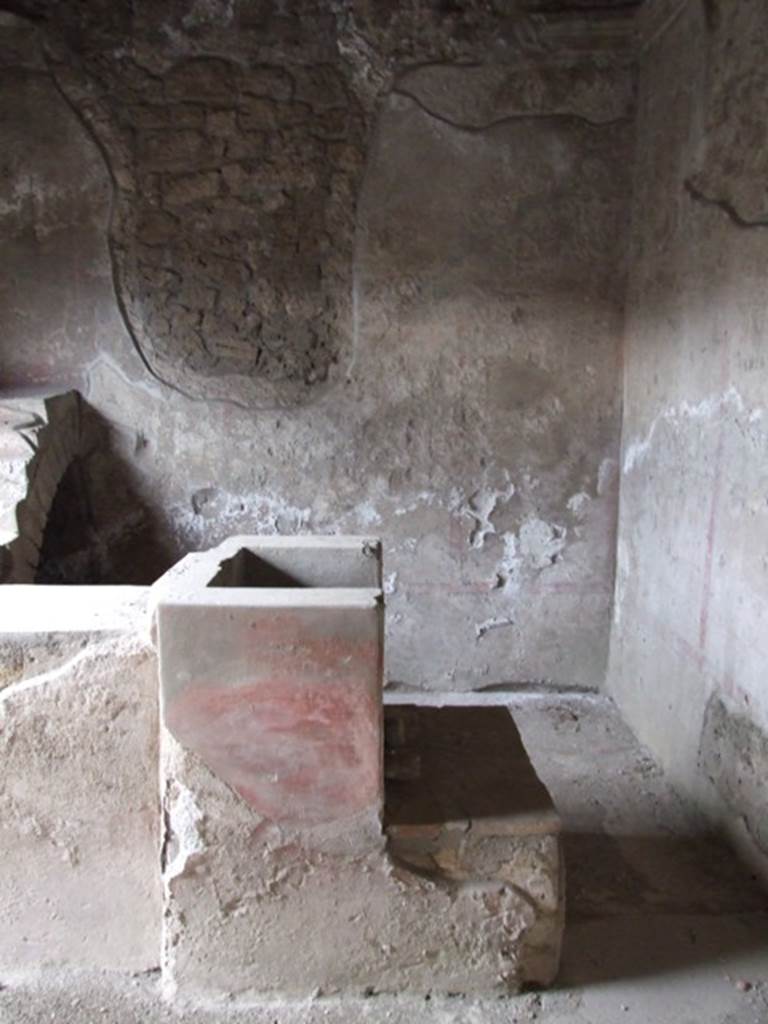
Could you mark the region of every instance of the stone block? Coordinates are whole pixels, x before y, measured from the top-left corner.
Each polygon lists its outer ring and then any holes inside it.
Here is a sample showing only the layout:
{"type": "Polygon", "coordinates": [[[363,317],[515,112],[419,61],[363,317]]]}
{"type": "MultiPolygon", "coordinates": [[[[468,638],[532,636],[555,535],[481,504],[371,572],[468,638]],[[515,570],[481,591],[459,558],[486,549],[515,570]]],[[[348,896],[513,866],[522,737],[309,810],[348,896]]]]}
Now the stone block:
{"type": "Polygon", "coordinates": [[[141,142],[141,158],[147,170],[171,170],[184,171],[201,164],[214,164],[220,157],[220,147],[207,138],[200,132],[188,129],[172,131],[167,128],[161,133],[143,135],[141,142]]]}
{"type": "Polygon", "coordinates": [[[564,923],[558,815],[536,775],[505,708],[390,709],[387,724],[387,798],[382,829],[381,616],[379,546],[366,538],[233,538],[212,552],[188,556],[153,588],[165,730],[161,746],[164,837],[163,979],[167,992],[184,1002],[222,1000],[246,1003],[272,997],[304,998],[319,993],[503,993],[554,980],[564,923]]]}
{"type": "Polygon", "coordinates": [[[93,634],[81,633],[40,632],[29,635],[23,634],[0,634],[0,690],[15,683],[44,674],[64,664],[80,653],[94,638],[93,634]]]}
{"type": "MultiPolygon", "coordinates": [[[[386,834],[369,830],[363,843],[347,797],[306,800],[284,784],[294,768],[279,763],[284,749],[298,765],[356,773],[354,761],[336,761],[336,747],[353,721],[326,709],[320,721],[306,720],[285,696],[305,679],[310,691],[329,687],[334,704],[339,661],[316,657],[327,648],[314,643],[318,623],[298,620],[276,631],[273,625],[301,592],[286,586],[280,603],[280,574],[296,573],[300,548],[279,547],[261,568],[248,557],[252,542],[237,538],[213,560],[192,555],[157,586],[156,602],[165,719],[185,746],[164,730],[161,754],[165,830],[164,851],[163,979],[167,994],[182,1002],[222,1001],[246,1004],[268,998],[340,993],[506,993],[532,983],[549,984],[557,971],[563,925],[563,897],[558,818],[505,709],[394,709],[388,713],[386,834]],[[230,741],[214,721],[212,731],[226,753],[235,748],[272,797],[240,787],[228,764],[214,764],[204,730],[204,711],[214,719],[226,694],[225,673],[237,684],[256,679],[245,698],[234,704],[229,736],[240,730],[249,742],[230,741]],[[187,719],[183,701],[175,720],[173,704],[203,679],[207,695],[187,719]],[[207,590],[244,594],[242,601],[196,603],[202,580],[218,582],[207,590]],[[269,578],[272,607],[254,597],[259,571],[269,578]],[[343,812],[318,822],[317,807],[343,812]],[[245,637],[254,622],[260,639],[253,645],[245,637]],[[237,660],[231,652],[239,644],[244,654],[237,660]],[[268,629],[267,609],[277,616],[268,629]],[[275,671],[282,657],[287,671],[275,671]]],[[[323,570],[321,558],[303,579],[310,588],[323,570]]],[[[334,637],[340,623],[331,617],[326,626],[334,637]]],[[[343,577],[343,559],[334,568],[343,577]]]]}
{"type": "Polygon", "coordinates": [[[41,401],[23,402],[12,400],[0,407],[0,543],[5,549],[0,553],[0,578],[1,582],[27,583],[33,581],[50,505],[64,473],[75,457],[81,453],[83,442],[80,397],[76,392],[67,392],[41,401]]]}
{"type": "Polygon", "coordinates": [[[18,635],[33,638],[43,638],[59,634],[140,633],[144,630],[147,620],[148,587],[120,585],[47,586],[11,584],[0,588],[0,637],[4,639],[18,635]]]}
{"type": "Polygon", "coordinates": [[[302,828],[367,822],[372,835],[377,835],[383,794],[381,722],[382,656],[382,615],[378,542],[363,538],[244,538],[233,538],[214,551],[187,557],[155,586],[163,723],[186,748],[193,751],[258,813],[269,820],[302,828]]]}
{"type": "Polygon", "coordinates": [[[216,171],[207,171],[181,175],[174,177],[168,176],[164,182],[163,189],[164,200],[171,205],[183,205],[218,196],[220,184],[220,174],[216,171]]]}
{"type": "MultiPolygon", "coordinates": [[[[86,645],[38,675],[23,671],[26,677],[0,691],[0,847],[4,853],[0,861],[0,970],[5,977],[51,967],[145,970],[157,965],[160,932],[159,839],[156,772],[157,758],[156,663],[154,652],[135,636],[124,634],[90,636],[86,645]]],[[[71,591],[64,587],[36,589],[71,591]]]]}
{"type": "Polygon", "coordinates": [[[236,135],[238,130],[237,125],[236,110],[214,110],[206,113],[205,126],[206,131],[209,135],[227,138],[236,135]]]}
{"type": "Polygon", "coordinates": [[[281,68],[275,67],[260,66],[242,70],[240,78],[240,93],[260,97],[270,97],[279,102],[286,102],[292,98],[294,89],[292,77],[289,73],[281,68]]]}
{"type": "MultiPolygon", "coordinates": [[[[438,870],[417,872],[384,850],[351,851],[306,841],[305,834],[259,816],[206,768],[201,761],[166,736],[161,766],[165,780],[166,848],[163,976],[167,994],[182,1003],[217,1001],[247,1005],[267,998],[407,992],[414,995],[511,992],[529,982],[551,982],[561,930],[561,917],[543,912],[525,888],[490,874],[464,881],[438,870]]],[[[529,845],[527,857],[505,865],[517,874],[531,869],[535,852],[529,845]]],[[[544,850],[539,860],[557,876],[557,859],[544,850]]]]}
{"type": "Polygon", "coordinates": [[[13,583],[0,587],[0,690],[15,683],[41,676],[61,667],[108,634],[132,633],[138,636],[146,634],[148,588],[131,586],[55,586],[13,583]]]}
{"type": "Polygon", "coordinates": [[[228,61],[215,58],[194,58],[177,64],[166,74],[164,83],[166,100],[179,101],[189,100],[197,102],[204,100],[208,102],[225,102],[230,99],[234,91],[233,65],[228,61]]]}

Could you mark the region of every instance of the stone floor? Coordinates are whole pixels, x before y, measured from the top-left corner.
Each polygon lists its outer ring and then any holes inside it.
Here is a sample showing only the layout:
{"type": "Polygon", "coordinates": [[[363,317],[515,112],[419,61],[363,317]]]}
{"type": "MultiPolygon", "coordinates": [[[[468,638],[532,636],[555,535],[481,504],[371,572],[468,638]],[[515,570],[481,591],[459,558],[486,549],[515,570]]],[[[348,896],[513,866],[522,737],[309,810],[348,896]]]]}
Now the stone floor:
{"type": "MultiPolygon", "coordinates": [[[[134,977],[68,976],[23,983],[0,977],[0,1023],[5,1024],[52,1021],[74,1024],[341,1024],[356,1022],[375,1024],[620,1024],[766,1024],[768,1020],[768,899],[722,845],[698,834],[699,824],[675,798],[651,758],[637,745],[607,698],[573,695],[554,698],[521,693],[511,705],[526,744],[563,817],[568,878],[568,910],[564,958],[559,982],[552,991],[490,1001],[457,999],[422,1001],[379,997],[358,1001],[321,1000],[295,1005],[269,1005],[248,1011],[180,1010],[160,1003],[157,974],[134,977]]],[[[510,701],[497,693],[480,699],[496,703],[510,701]]]]}

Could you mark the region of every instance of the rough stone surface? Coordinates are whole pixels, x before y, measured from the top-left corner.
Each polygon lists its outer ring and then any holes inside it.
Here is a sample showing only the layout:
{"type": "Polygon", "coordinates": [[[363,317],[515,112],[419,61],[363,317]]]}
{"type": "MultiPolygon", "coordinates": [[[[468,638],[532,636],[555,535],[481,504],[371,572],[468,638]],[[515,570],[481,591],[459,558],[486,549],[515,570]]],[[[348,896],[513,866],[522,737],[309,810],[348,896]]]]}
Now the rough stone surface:
{"type": "Polygon", "coordinates": [[[715,692],[708,702],[702,733],[698,767],[715,789],[730,815],[732,828],[740,828],[762,858],[768,858],[768,817],[765,812],[765,782],[768,777],[768,736],[747,713],[733,712],[715,692]]]}
{"type": "Polygon", "coordinates": [[[41,560],[48,518],[61,482],[72,463],[82,455],[86,442],[83,431],[80,398],[74,391],[44,401],[10,400],[0,406],[0,583],[30,583],[35,580],[41,560]]]}
{"type": "Polygon", "coordinates": [[[92,633],[50,633],[46,632],[33,635],[5,634],[0,635],[0,689],[10,685],[48,672],[68,662],[86,646],[94,638],[92,633]]]}
{"type": "MultiPolygon", "coordinates": [[[[273,1000],[249,1008],[232,1003],[184,1008],[163,1001],[158,975],[60,973],[16,983],[4,975],[0,998],[0,1020],[5,1024],[35,1024],[55,1018],[73,1024],[137,1024],[350,1024],[511,1024],[647,1024],[756,1024],[768,1011],[768,966],[765,898],[725,847],[697,834],[697,824],[647,752],[637,744],[608,698],[528,694],[515,699],[514,718],[564,820],[569,902],[561,976],[553,989],[505,998],[414,996],[322,997],[296,1002],[273,1000]]],[[[441,700],[508,700],[507,695],[443,695],[441,700]]],[[[441,695],[423,694],[418,699],[434,699],[441,695]]]]}
{"type": "Polygon", "coordinates": [[[592,688],[604,674],[612,576],[619,424],[617,394],[627,156],[631,124],[631,10],[625,6],[561,12],[524,4],[498,10],[479,0],[457,4],[296,3],[280,13],[270,5],[167,2],[145,6],[29,4],[37,23],[5,18],[0,53],[9,72],[3,136],[37,173],[19,201],[14,198],[21,165],[13,164],[3,195],[9,232],[25,256],[3,249],[14,266],[50,266],[57,290],[27,273],[1,301],[15,387],[80,375],[85,396],[114,427],[116,452],[141,506],[149,508],[166,561],[239,532],[368,532],[382,536],[388,555],[390,677],[416,686],[472,688],[527,679],[592,688]],[[24,130],[31,123],[51,125],[45,158],[24,130]],[[83,270],[63,251],[76,226],[83,270]]]}
{"type": "Polygon", "coordinates": [[[4,585],[0,591],[0,688],[46,674],[66,664],[87,647],[103,638],[103,634],[134,633],[145,636],[146,628],[148,589],[137,587],[60,587],[31,585],[4,585]]]}
{"type": "Polygon", "coordinates": [[[335,363],[348,360],[351,286],[351,241],[354,231],[354,197],[362,166],[363,117],[343,69],[318,55],[315,65],[269,62],[258,53],[253,67],[217,56],[154,55],[164,65],[149,71],[136,62],[125,72],[115,65],[89,66],[82,82],[63,64],[58,68],[68,94],[89,119],[115,164],[117,209],[112,229],[113,252],[128,325],[154,375],[191,395],[233,401],[248,407],[292,404],[326,382],[335,363]],[[88,105],[93,78],[103,86],[98,105],[88,105]]]}
{"type": "Polygon", "coordinates": [[[0,583],[105,583],[140,584],[152,582],[169,563],[161,531],[155,529],[156,518],[136,491],[130,466],[116,456],[111,440],[111,428],[74,390],[42,399],[29,397],[4,400],[0,407],[0,583]]]}
{"type": "MultiPolygon", "coordinates": [[[[366,138],[380,97],[401,67],[427,62],[465,61],[495,50],[492,60],[520,64],[547,47],[546,26],[522,9],[505,18],[476,0],[445,14],[424,1],[402,11],[395,4],[376,11],[365,4],[342,4],[334,9],[306,0],[284,13],[237,3],[220,18],[170,2],[152,11],[135,12],[127,2],[89,14],[51,7],[47,55],[59,86],[92,132],[109,160],[116,199],[110,229],[114,265],[132,338],[148,367],[158,378],[190,395],[260,406],[295,404],[322,390],[335,364],[348,363],[353,342],[351,314],[355,201],[365,161],[366,138]],[[132,43],[130,53],[121,49],[127,34],[132,43]]],[[[589,102],[607,91],[590,53],[589,21],[576,22],[585,56],[564,41],[579,97],[589,102]]],[[[537,99],[544,104],[550,98],[545,84],[537,99]]],[[[599,21],[593,48],[600,49],[599,21]]]]}
{"type": "MultiPolygon", "coordinates": [[[[387,574],[393,677],[411,686],[464,688],[527,679],[581,686],[599,682],[606,654],[616,502],[618,323],[622,302],[623,222],[632,77],[627,46],[634,3],[533,0],[515,5],[350,2],[279,6],[225,0],[71,5],[15,0],[3,5],[35,21],[0,14],[1,257],[13,270],[0,284],[3,391],[81,383],[99,410],[115,422],[121,453],[174,555],[236,531],[357,530],[375,526],[393,555],[387,574]],[[282,88],[277,68],[302,88],[282,88]]],[[[627,312],[621,528],[610,685],[633,726],[658,754],[674,781],[758,848],[763,845],[766,651],[763,292],[766,274],[764,6],[755,0],[648,0],[640,27],[641,77],[635,211],[627,312]]],[[[701,982],[697,1020],[749,1021],[762,1011],[763,980],[736,979],[750,1000],[737,1005],[714,984],[710,960],[754,970],[755,924],[736,920],[731,890],[727,924],[701,924],[718,901],[690,896],[689,858],[676,859],[638,826],[603,851],[574,941],[604,952],[579,962],[580,976],[599,983],[582,1003],[549,1004],[556,1019],[617,1015],[600,997],[638,992],[637,1020],[690,1015],[688,990],[671,1011],[657,985],[617,988],[605,973],[684,967],[701,982]],[[612,931],[587,918],[600,898],[611,904],[623,884],[642,907],[669,910],[669,866],[675,911],[664,927],[639,916],[612,931]],[[624,955],[627,935],[646,948],[637,963],[624,955]]],[[[596,833],[621,815],[585,789],[582,826],[596,833]]],[[[593,853],[592,833],[577,836],[574,848],[593,853]]],[[[644,787],[649,777],[640,760],[634,776],[644,787]]],[[[445,1010],[472,1020],[484,1010],[445,1010]]]]}
{"type": "Polygon", "coordinates": [[[526,900],[532,913],[521,934],[508,919],[503,928],[509,948],[522,941],[523,952],[517,956],[524,964],[522,978],[542,984],[552,982],[557,975],[565,910],[559,819],[546,788],[538,778],[507,708],[495,707],[428,708],[409,705],[388,707],[385,714],[387,795],[384,826],[391,858],[415,872],[465,885],[495,882],[504,889],[507,885],[526,900]]]}
{"type": "Polygon", "coordinates": [[[165,735],[161,768],[165,783],[166,852],[163,972],[166,990],[180,1002],[235,1000],[242,1004],[269,997],[400,992],[434,994],[515,991],[527,983],[549,984],[557,967],[562,926],[557,836],[485,836],[459,862],[434,860],[427,870],[383,849],[356,849],[339,829],[324,840],[257,815],[207,770],[203,764],[165,735]]]}
{"type": "Polygon", "coordinates": [[[0,691],[0,741],[3,769],[0,779],[0,828],[3,856],[0,860],[0,902],[3,924],[0,930],[0,970],[5,977],[52,968],[97,968],[142,971],[158,964],[160,913],[157,765],[156,659],[153,652],[136,639],[125,635],[95,639],[70,659],[40,675],[32,675],[0,691]]]}
{"type": "Polygon", "coordinates": [[[634,730],[656,753],[674,782],[696,796],[704,807],[765,861],[765,842],[757,825],[768,813],[765,787],[750,782],[768,733],[768,692],[764,683],[768,649],[768,560],[765,547],[768,519],[766,460],[768,393],[764,284],[768,270],[768,231],[764,224],[764,185],[768,164],[764,115],[765,69],[758,42],[766,34],[766,6],[744,1],[731,4],[680,4],[652,33],[642,60],[639,94],[635,208],[626,333],[624,422],[617,578],[609,686],[634,730]]]}

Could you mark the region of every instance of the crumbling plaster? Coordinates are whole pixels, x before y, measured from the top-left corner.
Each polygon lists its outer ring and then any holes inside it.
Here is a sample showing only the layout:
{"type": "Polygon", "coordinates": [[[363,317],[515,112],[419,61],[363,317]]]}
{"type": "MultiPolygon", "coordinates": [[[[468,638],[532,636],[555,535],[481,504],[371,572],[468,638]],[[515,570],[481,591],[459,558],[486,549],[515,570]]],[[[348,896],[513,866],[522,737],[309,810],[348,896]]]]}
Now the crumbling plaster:
{"type": "MultiPolygon", "coordinates": [[[[28,381],[38,346],[48,354],[37,386],[53,387],[61,365],[80,376],[87,401],[116,427],[120,456],[130,468],[140,499],[158,511],[169,559],[237,532],[375,531],[384,538],[389,592],[389,676],[408,685],[465,688],[533,680],[594,688],[604,678],[612,588],[619,420],[617,387],[632,83],[626,18],[497,13],[483,3],[464,3],[445,13],[430,5],[296,4],[289,14],[252,4],[211,8],[171,2],[130,11],[126,5],[55,10],[34,32],[5,16],[13,84],[40,115],[84,125],[76,144],[64,139],[60,152],[71,174],[96,176],[77,215],[93,252],[84,304],[105,314],[66,333],[66,354],[29,337],[22,313],[40,297],[29,277],[14,319],[17,380],[28,381]]],[[[20,234],[42,219],[31,205],[18,221],[20,234]]],[[[65,259],[51,258],[66,279],[65,259]]]]}
{"type": "Polygon", "coordinates": [[[647,13],[649,34],[641,62],[635,171],[635,201],[627,311],[619,545],[609,687],[635,731],[660,758],[673,781],[722,822],[765,867],[768,853],[764,831],[768,702],[765,685],[768,629],[768,477],[766,470],[768,392],[765,289],[768,255],[764,185],[766,169],[765,78],[759,44],[768,29],[765,5],[742,1],[725,4],[667,4],[666,20],[653,23],[653,4],[647,13]]]}
{"type": "MultiPolygon", "coordinates": [[[[532,983],[549,984],[558,960],[562,916],[557,835],[537,835],[490,840],[484,856],[465,855],[469,877],[462,873],[464,862],[434,865],[431,871],[416,870],[386,852],[382,835],[378,848],[356,842],[344,831],[320,843],[305,832],[259,816],[165,732],[161,752],[161,776],[166,780],[167,862],[163,875],[162,970],[164,993],[180,1006],[214,1002],[237,1006],[280,995],[311,1000],[339,993],[372,995],[406,991],[423,995],[484,991],[500,995],[532,983]]],[[[466,829],[468,849],[473,838],[466,829]]]]}

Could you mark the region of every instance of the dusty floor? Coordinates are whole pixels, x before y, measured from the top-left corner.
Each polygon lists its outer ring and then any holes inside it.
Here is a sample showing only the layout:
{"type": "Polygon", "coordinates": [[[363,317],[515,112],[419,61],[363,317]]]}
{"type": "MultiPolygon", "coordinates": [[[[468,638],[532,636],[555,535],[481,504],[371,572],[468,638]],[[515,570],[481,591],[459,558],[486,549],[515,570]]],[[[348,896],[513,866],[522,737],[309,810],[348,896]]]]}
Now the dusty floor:
{"type": "MultiPolygon", "coordinates": [[[[0,977],[0,1022],[4,1024],[55,1021],[71,1024],[226,1024],[339,1024],[359,1021],[374,1024],[530,1024],[768,1024],[768,899],[717,841],[696,836],[698,826],[672,794],[651,759],[640,749],[606,698],[573,695],[554,698],[521,693],[511,704],[527,745],[565,820],[568,881],[568,916],[562,972],[556,990],[507,999],[419,1001],[378,997],[357,1001],[324,1000],[291,1006],[267,1005],[253,1010],[181,1011],[161,1004],[156,975],[133,977],[79,976],[24,983],[0,977]]],[[[495,703],[508,699],[495,694],[484,699],[495,703]]]]}

